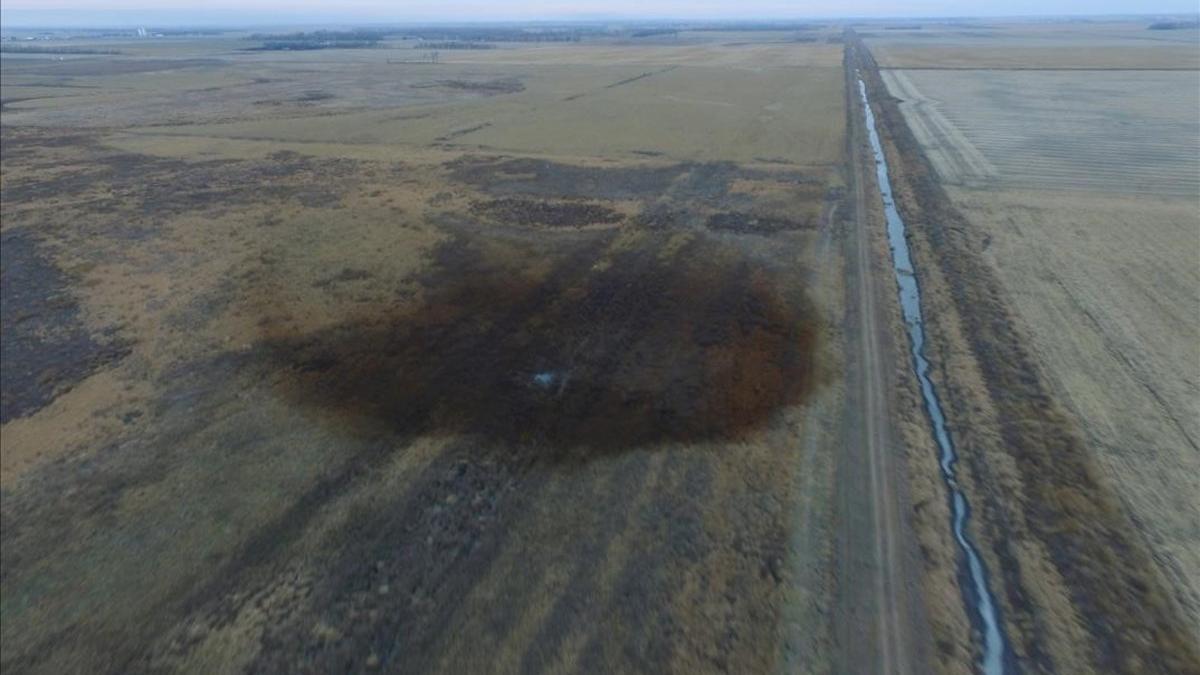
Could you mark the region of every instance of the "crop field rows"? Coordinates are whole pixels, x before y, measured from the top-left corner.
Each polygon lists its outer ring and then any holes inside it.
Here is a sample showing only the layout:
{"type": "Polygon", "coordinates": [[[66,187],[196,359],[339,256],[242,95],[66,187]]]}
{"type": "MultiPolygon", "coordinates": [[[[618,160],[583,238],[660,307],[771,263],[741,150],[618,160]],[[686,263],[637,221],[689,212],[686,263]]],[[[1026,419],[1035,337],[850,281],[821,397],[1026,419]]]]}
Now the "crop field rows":
{"type": "Polygon", "coordinates": [[[901,105],[945,183],[981,186],[995,183],[999,186],[1189,196],[1200,190],[1200,139],[1195,132],[1195,111],[1200,102],[1200,79],[1192,71],[1111,71],[887,70],[882,72],[891,91],[906,102],[901,105]]]}

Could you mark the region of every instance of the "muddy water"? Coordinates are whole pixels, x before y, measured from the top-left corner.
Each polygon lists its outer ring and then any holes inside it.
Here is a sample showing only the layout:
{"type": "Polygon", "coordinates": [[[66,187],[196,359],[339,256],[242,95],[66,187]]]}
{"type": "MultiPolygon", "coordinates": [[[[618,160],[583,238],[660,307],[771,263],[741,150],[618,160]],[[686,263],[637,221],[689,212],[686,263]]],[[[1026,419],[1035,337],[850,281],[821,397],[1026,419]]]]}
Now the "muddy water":
{"type": "Polygon", "coordinates": [[[960,575],[968,582],[963,585],[964,603],[982,638],[982,671],[987,675],[999,675],[1010,671],[1011,657],[999,618],[999,610],[989,586],[987,569],[967,531],[971,511],[966,497],[956,479],[955,467],[958,457],[933,383],[929,375],[930,367],[923,350],[925,339],[919,289],[907,244],[905,226],[893,199],[886,159],[883,153],[864,83],[859,79],[858,84],[885,213],[887,231],[903,316],[909,337],[914,369],[920,385],[922,396],[939,452],[941,474],[949,493],[951,512],[951,527],[962,556],[960,575]]]}

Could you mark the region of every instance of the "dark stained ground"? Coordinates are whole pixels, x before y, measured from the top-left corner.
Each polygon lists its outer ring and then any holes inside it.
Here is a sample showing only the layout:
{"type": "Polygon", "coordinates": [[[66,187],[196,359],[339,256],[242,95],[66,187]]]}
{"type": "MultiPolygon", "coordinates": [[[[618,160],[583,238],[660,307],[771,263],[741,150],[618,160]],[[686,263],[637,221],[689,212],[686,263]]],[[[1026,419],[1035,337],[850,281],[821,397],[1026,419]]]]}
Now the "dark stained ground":
{"type": "Polygon", "coordinates": [[[42,254],[35,234],[27,229],[0,233],[0,360],[4,365],[0,375],[0,423],[30,414],[54,400],[56,396],[97,370],[125,356],[129,350],[112,336],[95,335],[82,326],[78,316],[80,308],[68,289],[69,279],[42,254]]]}
{"type": "Polygon", "coordinates": [[[415,307],[400,305],[394,315],[371,312],[316,334],[263,340],[275,368],[291,373],[279,389],[288,400],[343,416],[347,425],[380,424],[410,433],[481,434],[498,443],[530,443],[550,451],[592,453],[665,443],[737,440],[763,427],[780,408],[800,404],[814,382],[812,358],[818,329],[800,290],[785,287],[770,271],[730,246],[698,234],[664,262],[659,256],[670,234],[644,232],[636,246],[605,256],[616,232],[530,237],[523,232],[487,233],[474,229],[454,234],[431,253],[432,264],[420,278],[423,301],[415,307]],[[553,259],[557,265],[546,274],[532,274],[526,260],[553,259]]]}

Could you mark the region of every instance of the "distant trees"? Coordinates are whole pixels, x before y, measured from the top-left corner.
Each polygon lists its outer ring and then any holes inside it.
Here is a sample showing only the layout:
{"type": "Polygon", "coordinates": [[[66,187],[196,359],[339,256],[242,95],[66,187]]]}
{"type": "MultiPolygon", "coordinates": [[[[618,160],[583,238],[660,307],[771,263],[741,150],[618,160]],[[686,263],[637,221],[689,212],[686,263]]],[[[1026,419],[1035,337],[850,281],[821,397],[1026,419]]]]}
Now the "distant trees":
{"type": "Polygon", "coordinates": [[[668,35],[677,36],[679,31],[674,28],[652,28],[648,29],[643,29],[635,30],[631,33],[631,37],[636,38],[640,38],[661,35],[668,35]]]}
{"type": "Polygon", "coordinates": [[[98,55],[117,55],[123,53],[115,49],[104,49],[80,47],[14,44],[0,44],[0,52],[15,53],[40,54],[98,55]]]}
{"type": "Polygon", "coordinates": [[[434,42],[420,42],[415,45],[413,49],[452,50],[482,50],[495,49],[496,45],[488,43],[480,42],[446,41],[436,41],[434,42]]]}
{"type": "Polygon", "coordinates": [[[715,32],[736,31],[740,32],[801,31],[818,30],[822,28],[821,24],[803,23],[784,21],[776,22],[720,22],[690,26],[686,30],[701,32],[715,32]]]}
{"type": "Polygon", "coordinates": [[[347,49],[375,47],[385,36],[384,32],[363,30],[339,31],[318,30],[310,32],[299,32],[287,34],[257,34],[250,36],[250,40],[261,40],[263,45],[250,49],[267,51],[278,50],[311,50],[333,48],[347,49]]]}
{"type": "Polygon", "coordinates": [[[1150,30],[1176,30],[1195,29],[1200,28],[1200,20],[1183,20],[1181,21],[1163,21],[1154,23],[1147,27],[1150,30]]]}
{"type": "Polygon", "coordinates": [[[577,42],[586,34],[600,33],[600,30],[587,27],[547,27],[527,28],[496,26],[442,26],[407,28],[397,34],[426,41],[471,42],[577,42]]]}
{"type": "Polygon", "coordinates": [[[350,30],[342,31],[322,30],[281,34],[254,34],[247,39],[261,41],[261,45],[250,50],[297,50],[365,48],[375,47],[386,38],[418,40],[417,49],[488,49],[495,46],[486,43],[508,42],[578,42],[584,35],[599,33],[599,29],[584,27],[544,27],[528,28],[497,26],[438,26],[434,27],[413,27],[377,30],[350,30]]]}

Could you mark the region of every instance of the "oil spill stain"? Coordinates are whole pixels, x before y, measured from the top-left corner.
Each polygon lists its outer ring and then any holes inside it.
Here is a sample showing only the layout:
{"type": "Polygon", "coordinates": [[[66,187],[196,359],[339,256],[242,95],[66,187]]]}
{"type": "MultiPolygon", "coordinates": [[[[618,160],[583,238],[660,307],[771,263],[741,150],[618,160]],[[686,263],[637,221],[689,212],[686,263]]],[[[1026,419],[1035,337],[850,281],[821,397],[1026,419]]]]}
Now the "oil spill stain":
{"type": "Polygon", "coordinates": [[[563,237],[500,237],[464,231],[436,247],[417,301],[349,318],[329,330],[301,336],[271,336],[264,339],[283,397],[320,411],[323,418],[355,427],[378,423],[403,433],[479,434],[495,446],[518,446],[555,459],[585,459],[602,453],[661,443],[740,439],[765,425],[777,410],[802,403],[816,384],[814,357],[818,336],[812,308],[794,274],[783,275],[725,243],[698,234],[682,247],[665,233],[643,232],[632,245],[613,232],[563,237]]]}

